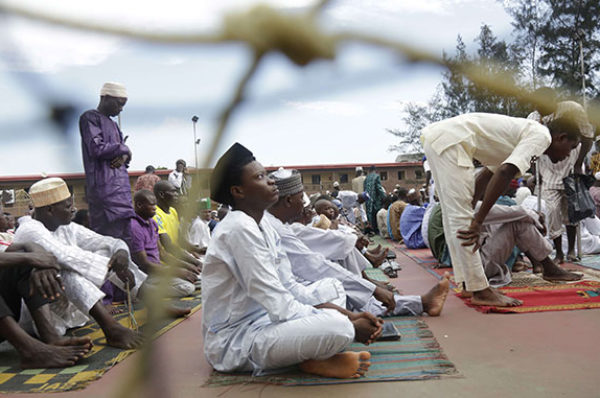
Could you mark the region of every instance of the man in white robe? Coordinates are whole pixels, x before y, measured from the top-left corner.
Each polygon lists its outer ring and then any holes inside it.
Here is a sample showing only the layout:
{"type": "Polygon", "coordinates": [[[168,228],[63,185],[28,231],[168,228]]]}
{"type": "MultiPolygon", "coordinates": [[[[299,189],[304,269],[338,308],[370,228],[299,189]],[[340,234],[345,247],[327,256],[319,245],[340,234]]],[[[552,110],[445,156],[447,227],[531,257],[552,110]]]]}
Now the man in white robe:
{"type": "MultiPolygon", "coordinates": [[[[348,309],[370,312],[378,316],[389,315],[420,315],[424,312],[428,312],[433,316],[440,315],[448,290],[449,283],[446,278],[424,296],[401,296],[378,286],[326,259],[324,255],[311,250],[303,241],[296,236],[295,231],[288,223],[298,220],[302,215],[304,204],[302,199],[304,192],[300,174],[294,170],[280,170],[270,175],[274,178],[279,190],[279,201],[270,208],[265,217],[281,237],[281,244],[291,262],[292,272],[298,277],[309,282],[314,282],[326,277],[334,277],[342,282],[348,298],[348,309]]],[[[318,231],[323,230],[313,228],[318,231]]]]}
{"type": "Polygon", "coordinates": [[[280,238],[263,216],[266,209],[278,199],[277,189],[263,168],[246,148],[236,143],[219,159],[211,177],[211,199],[234,207],[215,231],[206,255],[202,281],[204,350],[207,360],[216,370],[228,372],[237,371],[252,371],[256,374],[275,371],[297,364],[303,371],[331,377],[358,377],[368,370],[368,353],[341,352],[355,339],[369,342],[378,336],[382,327],[366,328],[374,332],[369,336],[359,336],[364,330],[358,326],[368,321],[365,317],[353,320],[324,303],[339,297],[341,292],[336,289],[309,291],[293,279],[288,258],[280,248],[280,238]]]}
{"type": "Polygon", "coordinates": [[[88,315],[96,320],[106,335],[107,344],[120,348],[128,349],[137,347],[141,342],[141,336],[119,324],[110,314],[101,302],[104,295],[100,288],[107,278],[120,288],[125,288],[125,283],[130,284],[132,296],[136,295],[139,287],[146,277],[130,259],[127,245],[121,240],[100,235],[76,223],[71,223],[72,209],[72,197],[65,182],[59,178],[49,178],[33,184],[29,191],[35,208],[35,220],[29,216],[22,217],[15,238],[16,244],[35,243],[55,256],[61,268],[61,275],[65,290],[65,296],[50,306],[54,317],[55,326],[60,333],[71,327],[81,326],[89,320],[88,315]]]}

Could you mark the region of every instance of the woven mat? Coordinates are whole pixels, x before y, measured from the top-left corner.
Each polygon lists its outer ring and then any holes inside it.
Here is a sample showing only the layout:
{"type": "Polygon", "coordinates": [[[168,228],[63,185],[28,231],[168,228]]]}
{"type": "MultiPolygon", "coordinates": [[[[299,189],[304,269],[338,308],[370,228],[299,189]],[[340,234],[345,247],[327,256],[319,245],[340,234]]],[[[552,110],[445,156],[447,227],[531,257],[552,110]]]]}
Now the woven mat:
{"type": "Polygon", "coordinates": [[[238,384],[261,383],[283,385],[287,386],[341,384],[386,381],[396,381],[438,379],[442,377],[459,376],[456,368],[443,353],[438,343],[424,321],[414,317],[395,317],[386,319],[386,322],[393,322],[403,336],[400,341],[374,343],[368,347],[357,343],[351,345],[350,350],[355,351],[370,351],[372,366],[366,376],[356,379],[333,379],[310,375],[298,371],[282,374],[258,377],[254,377],[250,374],[227,374],[214,371],[204,386],[217,387],[238,384]]]}
{"type": "MultiPolygon", "coordinates": [[[[16,351],[6,341],[0,345],[0,393],[31,392],[39,392],[44,393],[74,390],[83,388],[92,381],[98,379],[113,366],[132,354],[136,350],[123,350],[107,346],[103,333],[95,322],[79,328],[70,330],[67,334],[75,336],[88,336],[93,340],[94,346],[91,352],[74,366],[67,368],[45,369],[29,369],[23,370],[19,368],[19,358],[16,351]]],[[[194,296],[173,300],[173,304],[181,308],[190,308],[194,313],[201,308],[201,300],[200,291],[198,289],[194,296]]],[[[159,327],[158,337],[182,322],[185,318],[164,320],[159,327]]],[[[143,325],[146,318],[145,309],[141,308],[141,303],[137,303],[135,312],[135,316],[139,325],[143,325]]],[[[124,326],[129,327],[129,319],[127,314],[119,314],[114,317],[124,326]]]]}

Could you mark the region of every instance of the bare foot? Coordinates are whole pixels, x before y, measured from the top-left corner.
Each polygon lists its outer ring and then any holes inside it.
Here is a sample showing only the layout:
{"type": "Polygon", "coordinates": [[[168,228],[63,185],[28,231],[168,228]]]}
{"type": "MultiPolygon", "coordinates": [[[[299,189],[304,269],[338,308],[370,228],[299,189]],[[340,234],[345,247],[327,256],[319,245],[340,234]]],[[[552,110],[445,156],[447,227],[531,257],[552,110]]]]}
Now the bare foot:
{"type": "Polygon", "coordinates": [[[20,352],[21,358],[21,362],[20,366],[25,369],[30,368],[59,368],[72,366],[89,352],[89,348],[81,346],[55,346],[43,343],[35,339],[31,346],[26,350],[20,352]]]}
{"type": "Polygon", "coordinates": [[[421,296],[423,311],[428,313],[429,316],[438,316],[441,314],[449,289],[449,274],[447,271],[444,275],[442,280],[428,292],[425,295],[421,296]]]}
{"type": "Polygon", "coordinates": [[[564,255],[558,255],[553,259],[555,260],[553,260],[555,264],[560,264],[564,263],[564,255]]]}
{"type": "Polygon", "coordinates": [[[166,308],[166,312],[167,316],[173,318],[177,318],[184,317],[190,314],[191,310],[188,308],[180,308],[173,306],[169,306],[171,307],[166,308]]]}
{"type": "Polygon", "coordinates": [[[543,274],[542,276],[544,280],[551,281],[577,281],[582,279],[583,275],[581,274],[570,272],[557,267],[557,269],[551,272],[544,270],[543,274]]]}
{"type": "Polygon", "coordinates": [[[569,253],[567,256],[567,262],[572,263],[579,262],[580,260],[580,258],[573,253],[569,253]]]}
{"type": "Polygon", "coordinates": [[[528,270],[528,264],[524,261],[517,260],[514,264],[512,270],[512,272],[521,272],[526,270],[527,268],[528,270]]]}
{"type": "Polygon", "coordinates": [[[484,290],[473,292],[473,296],[471,299],[471,303],[475,305],[493,306],[504,307],[511,307],[518,306],[522,305],[522,301],[514,298],[509,297],[503,294],[496,290],[489,288],[484,289],[484,290]]]}
{"type": "Polygon", "coordinates": [[[378,244],[375,248],[371,249],[368,250],[370,254],[376,255],[380,253],[381,249],[382,249],[381,244],[378,244]]]}
{"type": "Polygon", "coordinates": [[[107,344],[114,347],[124,349],[133,349],[137,348],[142,344],[143,340],[141,334],[125,327],[120,324],[115,322],[115,324],[111,326],[104,330],[106,338],[107,344]]]}
{"type": "Polygon", "coordinates": [[[299,366],[301,370],[307,373],[319,375],[324,377],[341,378],[358,378],[366,374],[371,364],[369,361],[371,354],[365,351],[357,352],[346,351],[335,355],[325,360],[309,360],[302,363],[299,366]]]}
{"type": "Polygon", "coordinates": [[[60,346],[64,347],[71,346],[77,346],[89,349],[91,349],[93,345],[92,340],[88,337],[83,337],[65,336],[53,341],[47,343],[54,346],[60,346]]]}
{"type": "Polygon", "coordinates": [[[541,264],[543,267],[543,273],[542,275],[543,279],[550,281],[576,281],[581,279],[582,275],[570,272],[569,272],[558,266],[551,259],[545,258],[547,259],[542,260],[541,264]]]}

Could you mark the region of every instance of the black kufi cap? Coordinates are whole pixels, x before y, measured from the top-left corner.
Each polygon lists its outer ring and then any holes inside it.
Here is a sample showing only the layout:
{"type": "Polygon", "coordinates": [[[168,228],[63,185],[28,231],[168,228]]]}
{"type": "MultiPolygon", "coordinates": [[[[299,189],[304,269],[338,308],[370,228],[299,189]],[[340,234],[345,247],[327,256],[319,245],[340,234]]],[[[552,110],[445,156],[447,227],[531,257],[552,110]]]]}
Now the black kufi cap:
{"type": "Polygon", "coordinates": [[[231,186],[241,184],[241,168],[255,160],[253,153],[239,143],[235,143],[220,157],[211,175],[210,181],[211,199],[224,204],[233,205],[233,198],[230,192],[231,186]]]}

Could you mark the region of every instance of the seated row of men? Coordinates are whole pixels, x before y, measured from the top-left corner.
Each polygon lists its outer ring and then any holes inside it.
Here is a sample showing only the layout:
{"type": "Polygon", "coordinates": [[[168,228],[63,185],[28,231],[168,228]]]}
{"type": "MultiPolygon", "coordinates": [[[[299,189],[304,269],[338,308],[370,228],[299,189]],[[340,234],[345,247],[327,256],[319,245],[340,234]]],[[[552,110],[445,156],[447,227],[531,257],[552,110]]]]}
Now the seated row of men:
{"type": "MultiPolygon", "coordinates": [[[[368,345],[379,337],[385,315],[419,315],[426,312],[431,316],[440,315],[447,295],[449,283],[446,277],[423,296],[403,296],[363,277],[363,271],[369,262],[357,247],[365,246],[351,228],[322,229],[310,226],[314,216],[308,211],[300,174],[292,170],[281,170],[269,175],[248,149],[236,143],[219,159],[211,178],[211,198],[234,208],[214,231],[206,256],[202,274],[203,329],[206,358],[219,371],[251,371],[258,375],[296,365],[307,372],[330,377],[358,377],[368,370],[370,353],[345,351],[354,340],[368,345]]],[[[322,205],[318,200],[315,207],[322,205]]]]}
{"type": "MultiPolygon", "coordinates": [[[[273,175],[278,185],[265,176],[264,186],[270,188],[272,199],[250,188],[239,202],[214,194],[216,200],[233,206],[234,210],[215,230],[215,235],[210,241],[203,278],[204,324],[207,357],[216,369],[268,371],[290,364],[304,362],[303,368],[314,373],[343,377],[361,375],[368,369],[367,354],[344,354],[336,357],[334,370],[318,361],[294,361],[295,356],[279,360],[272,350],[256,345],[256,358],[240,355],[235,344],[241,342],[239,333],[230,344],[214,343],[209,334],[222,326],[218,318],[227,317],[238,327],[247,321],[254,326],[243,330],[248,333],[261,325],[255,321],[257,307],[262,308],[268,319],[280,321],[299,318],[301,314],[318,314],[319,318],[336,320],[329,329],[340,346],[339,333],[345,334],[343,341],[358,341],[368,344],[380,335],[384,315],[418,315],[426,312],[433,316],[440,315],[448,290],[448,280],[443,280],[423,296],[401,296],[382,283],[368,280],[363,271],[370,261],[360,252],[368,242],[351,230],[323,230],[296,223],[305,213],[302,182],[299,173],[283,170],[273,175]],[[220,259],[238,270],[228,276],[238,280],[236,285],[225,286],[222,280],[215,284],[215,253],[220,253],[220,259]],[[247,236],[249,216],[259,217],[262,235],[247,236]],[[228,347],[225,353],[216,354],[224,347],[228,347]],[[224,245],[228,252],[223,256],[224,245]]],[[[163,276],[170,279],[171,295],[180,296],[193,293],[198,272],[197,259],[177,244],[179,229],[171,186],[167,181],[155,184],[155,194],[145,190],[138,191],[134,198],[135,217],[131,219],[132,238],[129,246],[120,240],[96,234],[83,226],[72,222],[72,197],[64,181],[58,178],[49,178],[34,184],[29,191],[34,205],[34,214],[22,218],[7,253],[0,254],[0,282],[13,288],[2,289],[1,309],[2,337],[12,343],[21,355],[23,367],[70,366],[90,351],[91,341],[86,338],[63,338],[66,329],[79,326],[93,317],[105,333],[107,344],[121,348],[135,348],[141,343],[141,336],[117,323],[102,301],[105,295],[102,289],[108,281],[122,291],[130,290],[134,297],[144,289],[151,289],[163,276]],[[17,325],[21,312],[21,298],[25,301],[36,327],[40,340],[33,339],[17,325]],[[35,293],[30,296],[30,283],[35,293]],[[157,212],[161,217],[154,221],[157,212]]],[[[294,346],[315,354],[306,356],[306,360],[325,358],[315,352],[321,349],[322,323],[309,344],[300,338],[294,346]]],[[[196,241],[194,234],[206,235],[206,216],[202,223],[193,222],[189,237],[196,241]]],[[[279,348],[279,342],[264,333],[263,344],[279,348]]],[[[378,261],[383,251],[372,255],[365,250],[367,256],[378,261]]],[[[250,167],[263,169],[256,161],[250,161],[250,167]]],[[[227,271],[228,267],[217,267],[217,275],[227,271]]],[[[228,334],[219,332],[219,342],[228,334]]],[[[296,330],[298,326],[289,325],[290,330],[296,330]]]]}

